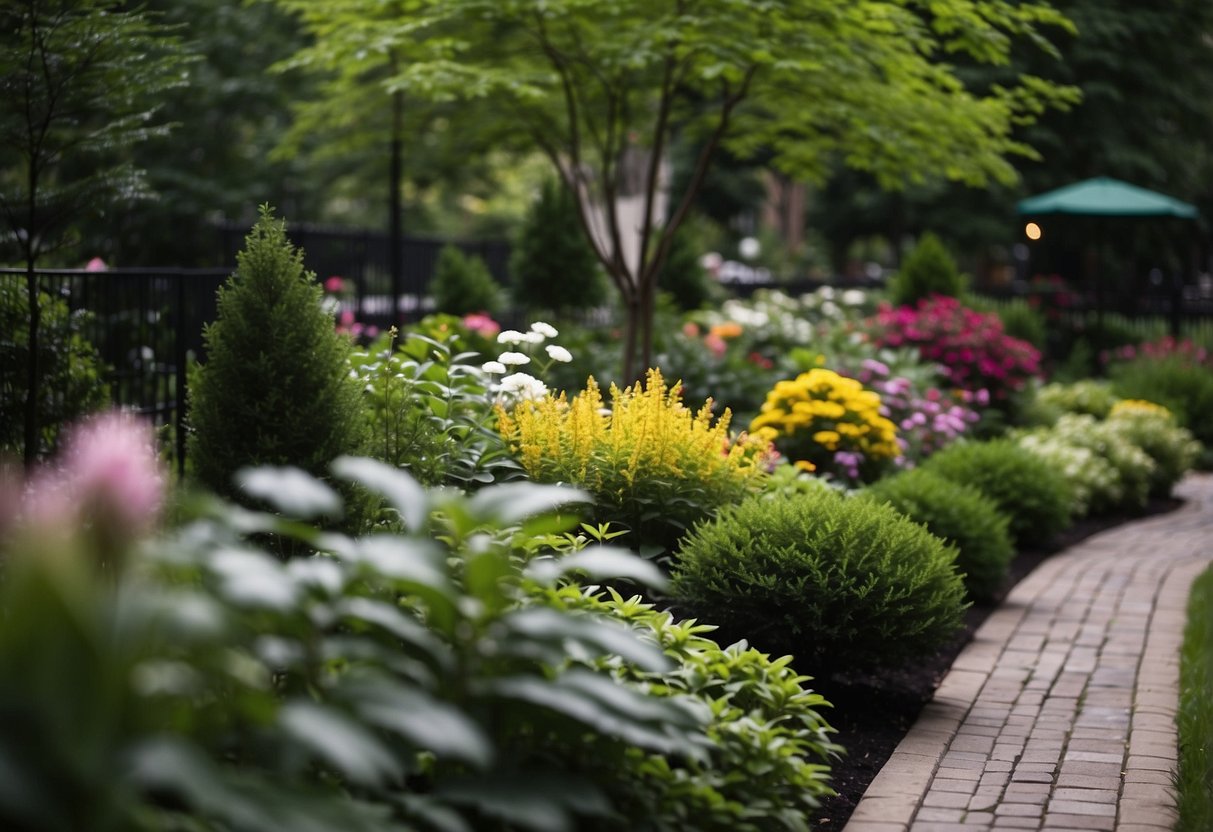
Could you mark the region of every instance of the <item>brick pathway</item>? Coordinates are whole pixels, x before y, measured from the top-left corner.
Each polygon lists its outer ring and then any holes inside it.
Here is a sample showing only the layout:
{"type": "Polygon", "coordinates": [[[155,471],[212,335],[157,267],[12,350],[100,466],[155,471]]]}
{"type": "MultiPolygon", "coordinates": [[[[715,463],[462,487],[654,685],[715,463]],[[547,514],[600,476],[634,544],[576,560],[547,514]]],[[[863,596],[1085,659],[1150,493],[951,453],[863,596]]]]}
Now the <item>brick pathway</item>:
{"type": "Polygon", "coordinates": [[[984,832],[1004,829],[1114,832],[1159,832],[1172,829],[1175,819],[1172,779],[1177,754],[1174,721],[1178,692],[1178,653],[1191,581],[1213,560],[1213,475],[1189,475],[1176,490],[1188,502],[1176,512],[1130,523],[1097,535],[1053,557],[1016,586],[1003,605],[989,617],[959,657],[914,726],[864,794],[844,832],[984,832]]]}

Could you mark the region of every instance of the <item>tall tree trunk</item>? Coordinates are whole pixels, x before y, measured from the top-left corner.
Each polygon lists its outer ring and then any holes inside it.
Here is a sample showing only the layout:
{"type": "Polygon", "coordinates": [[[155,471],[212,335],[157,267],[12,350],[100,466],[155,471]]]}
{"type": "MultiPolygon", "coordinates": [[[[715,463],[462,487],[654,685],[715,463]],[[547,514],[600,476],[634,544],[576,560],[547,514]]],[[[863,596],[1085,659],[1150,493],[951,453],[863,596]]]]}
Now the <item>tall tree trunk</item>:
{"type": "Polygon", "coordinates": [[[623,303],[625,315],[622,376],[622,380],[626,385],[637,379],[637,351],[643,319],[643,306],[639,294],[634,294],[623,303]]]}
{"type": "Polygon", "coordinates": [[[23,460],[26,471],[32,470],[36,461],[39,448],[38,397],[40,369],[39,365],[41,312],[38,293],[38,284],[34,256],[31,252],[26,259],[26,275],[29,311],[29,320],[27,344],[27,372],[24,423],[23,460]]]}

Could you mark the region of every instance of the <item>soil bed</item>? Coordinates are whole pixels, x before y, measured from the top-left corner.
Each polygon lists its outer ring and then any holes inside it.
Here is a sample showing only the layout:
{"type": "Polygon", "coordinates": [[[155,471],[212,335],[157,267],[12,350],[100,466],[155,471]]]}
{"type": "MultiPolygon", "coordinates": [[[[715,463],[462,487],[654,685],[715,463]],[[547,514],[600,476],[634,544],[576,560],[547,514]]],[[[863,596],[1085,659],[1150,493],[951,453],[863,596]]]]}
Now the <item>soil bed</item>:
{"type": "MultiPolygon", "coordinates": [[[[854,674],[815,679],[809,684],[835,706],[825,712],[827,720],[839,731],[834,739],[846,749],[846,754],[832,765],[831,782],[838,795],[826,800],[814,820],[814,829],[842,829],[866,789],[912,725],[957,656],[981,624],[998,605],[997,601],[989,604],[975,605],[968,610],[964,629],[943,649],[934,655],[916,660],[907,667],[868,675],[854,674]]],[[[1022,551],[1015,557],[999,600],[1017,583],[1048,557],[1096,533],[1129,521],[1174,510],[1183,503],[1179,499],[1153,500],[1144,511],[1137,515],[1103,517],[1081,521],[1059,536],[1049,549],[1022,551]]]]}

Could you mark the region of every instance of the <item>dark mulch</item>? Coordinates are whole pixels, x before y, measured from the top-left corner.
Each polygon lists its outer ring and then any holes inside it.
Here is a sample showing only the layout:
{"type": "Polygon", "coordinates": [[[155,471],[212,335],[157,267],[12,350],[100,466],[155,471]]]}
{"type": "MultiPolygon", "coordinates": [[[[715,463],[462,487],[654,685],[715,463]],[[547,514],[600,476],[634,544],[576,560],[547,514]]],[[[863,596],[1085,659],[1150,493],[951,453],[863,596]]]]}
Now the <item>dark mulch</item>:
{"type": "MultiPolygon", "coordinates": [[[[998,605],[994,603],[973,606],[968,610],[964,629],[953,641],[933,656],[917,660],[910,666],[877,674],[815,679],[810,685],[835,705],[825,715],[838,732],[834,739],[846,749],[846,754],[832,765],[831,783],[838,794],[825,802],[815,819],[815,829],[840,829],[845,825],[861,796],[912,725],[957,656],[980,625],[998,605]]],[[[1179,499],[1153,500],[1144,512],[1138,515],[1094,518],[1079,522],[1062,535],[1047,549],[1020,552],[1015,559],[1000,598],[1049,556],[1098,532],[1141,517],[1173,511],[1183,503],[1179,499]]]]}

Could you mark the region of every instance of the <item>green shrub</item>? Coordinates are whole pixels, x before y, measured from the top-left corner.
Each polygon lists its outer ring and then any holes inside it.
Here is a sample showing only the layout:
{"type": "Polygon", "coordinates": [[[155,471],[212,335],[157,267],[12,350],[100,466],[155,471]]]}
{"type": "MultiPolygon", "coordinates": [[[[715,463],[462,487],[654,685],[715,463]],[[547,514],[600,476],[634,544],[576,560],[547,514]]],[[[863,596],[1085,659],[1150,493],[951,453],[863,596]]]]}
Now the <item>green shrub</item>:
{"type": "Polygon", "coordinates": [[[1033,399],[1027,406],[1030,420],[1038,424],[1053,425],[1063,414],[1086,414],[1101,419],[1105,418],[1119,399],[1112,391],[1111,387],[1107,382],[1087,379],[1069,383],[1049,383],[1036,391],[1033,399]]]}
{"type": "Polygon", "coordinates": [[[1004,330],[1008,335],[1028,342],[1042,352],[1047,352],[1048,333],[1044,316],[1021,298],[1016,298],[998,306],[995,310],[1003,324],[1004,330]]]}
{"type": "Polygon", "coordinates": [[[1208,418],[1213,411],[1213,369],[1191,362],[1181,356],[1173,356],[1157,358],[1144,356],[1131,361],[1113,366],[1110,370],[1113,391],[1122,398],[1146,400],[1162,405],[1173,412],[1180,425],[1189,429],[1199,441],[1207,447],[1213,444],[1213,418],[1208,418]]]}
{"type": "Polygon", "coordinates": [[[458,247],[448,244],[440,251],[429,288],[430,294],[434,302],[434,312],[455,315],[465,315],[478,312],[491,314],[499,311],[503,305],[502,291],[491,275],[484,261],[477,256],[464,254],[458,247]]]}
{"type": "Polygon", "coordinates": [[[1199,457],[1201,448],[1190,431],[1178,425],[1172,413],[1164,407],[1149,402],[1137,400],[1122,400],[1113,407],[1107,421],[1108,429],[1116,432],[1148,454],[1155,464],[1150,482],[1150,496],[1168,497],[1173,487],[1194,464],[1199,457]]]}
{"type": "Polygon", "coordinates": [[[912,469],[878,481],[866,489],[866,493],[879,502],[886,502],[916,522],[923,524],[931,533],[957,547],[956,567],[963,577],[966,591],[973,599],[988,600],[1000,589],[1007,575],[1014,551],[1008,530],[1009,518],[1002,514],[993,502],[980,494],[925,470],[912,469]]]}
{"type": "Polygon", "coordinates": [[[951,445],[926,460],[922,467],[961,485],[976,489],[991,499],[1010,520],[1009,529],[1013,542],[1019,546],[1043,545],[1069,524],[1072,498],[1065,478],[1047,464],[1010,440],[996,440],[987,442],[964,442],[951,445]]]}
{"type": "Polygon", "coordinates": [[[519,471],[499,434],[493,428],[493,399],[488,391],[488,380],[477,364],[467,363],[479,357],[474,353],[455,353],[453,349],[463,337],[454,332],[441,341],[413,333],[397,346],[394,328],[365,351],[354,351],[349,362],[361,385],[369,424],[367,454],[405,470],[426,486],[450,485],[465,489],[514,478],[519,471]]]}
{"type": "Polygon", "coordinates": [[[953,565],[957,551],[890,507],[819,491],[785,498],[752,497],[720,513],[715,520],[700,525],[684,539],[674,565],[673,592],[693,615],[710,618],[732,636],[744,637],[765,650],[795,653],[799,668],[837,669],[894,664],[935,649],[961,626],[964,587],[953,565]]]}
{"type": "MultiPolygon", "coordinates": [[[[35,398],[39,442],[34,456],[48,455],[56,451],[62,427],[109,404],[109,389],[103,379],[104,367],[96,348],[80,334],[83,313],[71,313],[65,301],[40,291],[39,381],[35,398]]],[[[25,278],[3,277],[0,281],[0,399],[5,403],[0,409],[0,451],[22,459],[25,449],[25,411],[28,386],[28,341],[30,312],[25,278]]]]}
{"type": "Polygon", "coordinates": [[[578,206],[569,191],[554,179],[544,184],[538,200],[531,206],[511,254],[510,269],[514,305],[523,309],[565,311],[602,305],[607,297],[607,286],[598,261],[587,240],[578,217],[578,206]]]}
{"type": "Polygon", "coordinates": [[[959,297],[965,289],[965,283],[954,260],[942,242],[935,234],[928,232],[921,237],[913,249],[906,257],[894,278],[890,281],[889,288],[892,303],[896,306],[913,305],[933,295],[959,297]]]}
{"type": "Polygon", "coordinates": [[[711,717],[706,727],[708,758],[672,765],[661,757],[634,749],[614,775],[621,801],[634,805],[646,831],[679,832],[691,828],[704,832],[759,832],[771,829],[807,829],[807,820],[823,796],[833,793],[828,786],[828,760],[840,748],[829,740],[832,730],[819,711],[829,703],[803,684],[810,680],[793,670],[790,657],[774,659],[740,641],[724,648],[705,635],[717,628],[691,620],[677,622],[669,612],[659,611],[637,596],[625,600],[612,590],[608,596],[595,589],[570,586],[549,593],[548,604],[614,616],[655,641],[675,663],[674,670],[658,674],[638,672],[635,666],[616,667],[615,677],[627,685],[642,685],[653,694],[695,697],[709,707],[711,717]]]}
{"type": "MultiPolygon", "coordinates": [[[[1112,466],[1121,485],[1121,499],[1106,508],[1141,508],[1146,504],[1155,466],[1153,460],[1143,450],[1133,443],[1118,429],[1087,414],[1065,414],[1047,431],[1060,442],[1074,446],[1088,449],[1112,466]]],[[[1097,512],[1100,507],[1092,506],[1097,512]]]]}
{"type": "Polygon", "coordinates": [[[1022,448],[1032,453],[1065,478],[1070,496],[1070,510],[1073,517],[1078,518],[1093,514],[1104,514],[1125,503],[1125,486],[1115,466],[1108,460],[1089,447],[1068,441],[1066,437],[1047,429],[1028,432],[1018,435],[1015,441],[1022,448]]]}
{"type": "Polygon", "coordinates": [[[241,468],[256,465],[291,465],[321,476],[334,458],[362,450],[367,421],[357,381],[349,377],[350,342],[335,331],[333,318],[321,308],[322,291],[313,274],[303,270],[302,253],[288,242],[284,222],[276,221],[267,205],[262,207],[261,216],[237,258],[237,270],[219,291],[217,320],[204,330],[207,358],[191,379],[189,461],[194,478],[220,495],[237,496],[233,475],[241,468]]]}

